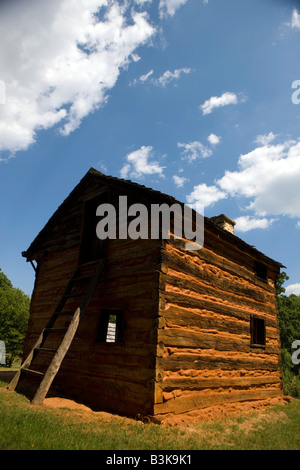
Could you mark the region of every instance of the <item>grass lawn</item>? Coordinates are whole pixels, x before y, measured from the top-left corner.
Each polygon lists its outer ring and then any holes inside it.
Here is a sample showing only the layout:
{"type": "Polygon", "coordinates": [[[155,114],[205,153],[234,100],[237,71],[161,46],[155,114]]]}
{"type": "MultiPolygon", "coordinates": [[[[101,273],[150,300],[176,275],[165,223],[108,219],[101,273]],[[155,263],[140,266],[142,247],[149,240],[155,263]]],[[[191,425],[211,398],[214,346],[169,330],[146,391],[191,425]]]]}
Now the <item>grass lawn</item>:
{"type": "Polygon", "coordinates": [[[16,358],[11,367],[7,367],[3,365],[0,364],[0,371],[17,370],[20,368],[21,364],[21,358],[16,358]]]}
{"type": "Polygon", "coordinates": [[[24,396],[6,391],[6,383],[0,381],[0,450],[26,450],[30,449],[47,450],[202,450],[238,449],[243,450],[293,450],[300,449],[300,400],[295,399],[289,404],[276,406],[238,416],[222,417],[212,421],[201,420],[186,428],[178,428],[148,424],[115,415],[75,409],[57,408],[52,408],[45,406],[34,407],[24,396]]]}

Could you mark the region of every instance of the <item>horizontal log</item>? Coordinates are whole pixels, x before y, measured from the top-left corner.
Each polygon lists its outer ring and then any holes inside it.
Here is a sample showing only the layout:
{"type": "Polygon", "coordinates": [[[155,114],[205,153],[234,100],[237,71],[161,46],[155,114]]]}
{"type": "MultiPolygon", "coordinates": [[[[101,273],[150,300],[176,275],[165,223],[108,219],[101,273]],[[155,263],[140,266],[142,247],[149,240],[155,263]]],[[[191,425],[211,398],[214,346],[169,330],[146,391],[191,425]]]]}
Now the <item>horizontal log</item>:
{"type": "Polygon", "coordinates": [[[223,268],[205,262],[195,257],[186,255],[184,256],[177,251],[179,250],[174,250],[172,251],[166,251],[163,256],[164,263],[172,270],[174,270],[174,275],[182,278],[181,273],[188,277],[188,279],[200,281],[212,286],[217,290],[224,291],[239,296],[246,297],[259,302],[275,302],[275,291],[272,292],[268,289],[263,289],[251,280],[247,279],[247,280],[240,276],[230,274],[223,268]]]}
{"type": "Polygon", "coordinates": [[[64,396],[74,399],[89,406],[96,411],[106,411],[117,412],[128,415],[135,415],[138,413],[150,413],[152,410],[152,398],[153,394],[152,390],[138,384],[133,384],[129,382],[88,376],[77,374],[73,374],[68,371],[63,372],[59,371],[54,383],[54,390],[58,390],[64,396]]]}
{"type": "Polygon", "coordinates": [[[93,378],[101,380],[112,380],[134,384],[148,388],[150,386],[154,378],[155,371],[142,362],[141,361],[138,367],[126,367],[120,365],[100,363],[96,364],[95,362],[87,366],[86,362],[81,360],[71,361],[66,359],[61,368],[62,373],[72,370],[71,367],[76,365],[76,373],[85,377],[85,380],[88,380],[93,377],[93,378]]]}
{"type": "MultiPolygon", "coordinates": [[[[269,321],[269,325],[272,326],[274,325],[270,322],[275,315],[272,311],[268,313],[268,316],[260,310],[252,309],[247,309],[247,308],[222,302],[222,299],[209,298],[204,296],[198,297],[178,292],[172,292],[166,291],[164,294],[164,299],[165,303],[169,303],[176,306],[186,308],[192,308],[208,310],[225,315],[233,316],[240,319],[249,320],[251,314],[255,314],[264,318],[264,319],[269,321]]],[[[159,313],[163,314],[163,310],[159,313]]]]}
{"type": "MultiPolygon", "coordinates": [[[[211,246],[208,248],[206,244],[200,251],[187,252],[181,245],[179,246],[168,243],[166,246],[165,256],[168,256],[169,252],[171,257],[175,253],[180,257],[189,257],[195,260],[195,263],[202,263],[204,262],[215,268],[220,269],[230,275],[249,282],[270,293],[274,293],[275,287],[259,280],[254,273],[254,265],[253,266],[246,265],[244,258],[242,263],[236,263],[227,252],[216,248],[216,246],[211,246]]],[[[215,244],[218,245],[219,241],[215,244]]]]}
{"type": "MultiPolygon", "coordinates": [[[[246,335],[250,335],[250,324],[249,313],[242,319],[238,318],[230,312],[231,314],[227,311],[227,315],[217,314],[208,310],[193,309],[186,309],[178,307],[169,304],[167,309],[160,312],[167,323],[168,326],[175,325],[190,328],[196,327],[202,329],[209,329],[227,332],[233,334],[246,335]]],[[[278,333],[275,322],[268,321],[269,319],[266,322],[266,337],[271,338],[278,339],[278,333]],[[273,323],[271,328],[268,323],[273,323]]]]}
{"type": "MultiPolygon", "coordinates": [[[[97,393],[101,396],[101,391],[111,386],[115,390],[119,390],[121,400],[123,395],[122,393],[131,392],[133,397],[138,398],[138,394],[142,393],[150,395],[151,390],[150,383],[151,374],[146,375],[138,378],[134,373],[131,376],[128,370],[119,378],[116,368],[110,375],[108,369],[101,374],[97,371],[93,373],[91,370],[86,370],[84,367],[77,370],[72,369],[64,365],[60,370],[58,375],[61,381],[63,376],[71,385],[72,382],[77,384],[78,389],[87,389],[95,383],[97,393]]],[[[140,397],[141,401],[144,397],[140,397]]]]}
{"type": "Polygon", "coordinates": [[[135,258],[152,256],[152,263],[156,263],[158,260],[160,252],[161,244],[160,240],[154,240],[150,239],[146,240],[138,240],[124,239],[126,240],[119,239],[114,240],[109,240],[108,247],[108,251],[107,255],[109,259],[111,264],[117,266],[121,262],[125,261],[127,263],[134,264],[135,258]]]}
{"type": "Polygon", "coordinates": [[[179,293],[181,290],[183,294],[191,295],[192,296],[196,294],[200,296],[210,296],[213,298],[218,299],[222,302],[226,302],[235,306],[254,310],[276,315],[276,307],[271,303],[258,302],[245,296],[235,295],[231,294],[224,290],[215,289],[213,285],[204,284],[196,280],[176,277],[168,275],[164,275],[166,284],[166,291],[175,291],[179,293]]]}
{"type": "MultiPolygon", "coordinates": [[[[237,336],[226,334],[228,335],[223,335],[216,333],[206,332],[206,333],[189,329],[175,328],[171,329],[159,330],[158,337],[158,341],[162,341],[166,347],[170,346],[177,347],[191,348],[212,349],[219,351],[229,351],[250,352],[254,352],[257,351],[258,355],[262,348],[251,349],[250,343],[250,339],[242,339],[237,336]]],[[[278,353],[280,347],[276,346],[273,346],[267,343],[265,348],[263,350],[270,354],[278,353]]]]}
{"type": "Polygon", "coordinates": [[[266,399],[282,396],[282,391],[278,388],[268,390],[246,391],[237,391],[199,395],[195,393],[191,395],[178,397],[160,404],[154,405],[154,414],[161,414],[172,413],[179,414],[211,406],[229,403],[249,401],[265,400],[266,399]]]}
{"type": "Polygon", "coordinates": [[[271,275],[276,272],[277,272],[280,266],[277,262],[264,255],[253,247],[254,249],[242,240],[237,237],[232,242],[232,237],[227,238],[227,233],[214,232],[206,223],[205,242],[205,247],[213,250],[217,253],[230,253],[233,259],[240,264],[249,266],[253,268],[256,261],[262,262],[267,265],[271,275]]]}
{"type": "Polygon", "coordinates": [[[280,369],[278,359],[278,355],[271,357],[267,354],[260,355],[244,354],[235,353],[230,355],[225,353],[217,355],[206,353],[208,354],[189,354],[186,352],[179,354],[175,353],[165,357],[157,358],[157,363],[160,368],[166,371],[195,370],[213,370],[217,368],[230,371],[233,370],[245,370],[252,371],[256,370],[267,371],[279,371],[280,369]]]}
{"type": "Polygon", "coordinates": [[[279,377],[270,376],[266,376],[258,377],[250,376],[252,377],[230,377],[222,378],[224,377],[210,378],[187,378],[167,379],[163,381],[160,385],[163,390],[167,392],[178,389],[183,390],[198,390],[220,388],[235,388],[242,389],[257,386],[273,384],[280,384],[280,380],[279,377]]]}

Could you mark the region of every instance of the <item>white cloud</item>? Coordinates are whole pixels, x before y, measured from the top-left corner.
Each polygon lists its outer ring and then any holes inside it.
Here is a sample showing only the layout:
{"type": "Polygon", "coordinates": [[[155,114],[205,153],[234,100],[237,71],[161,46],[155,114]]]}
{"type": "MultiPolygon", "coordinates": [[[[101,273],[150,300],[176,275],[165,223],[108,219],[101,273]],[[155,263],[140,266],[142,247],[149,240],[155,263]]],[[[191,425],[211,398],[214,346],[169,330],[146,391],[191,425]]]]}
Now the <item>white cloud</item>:
{"type": "Polygon", "coordinates": [[[265,229],[269,227],[273,223],[275,219],[260,218],[257,218],[249,216],[242,216],[235,219],[236,225],[235,227],[236,231],[247,232],[247,231],[260,228],[261,229],[265,229]]]}
{"type": "Polygon", "coordinates": [[[200,142],[198,141],[193,141],[195,142],[185,143],[179,143],[177,144],[179,148],[183,148],[184,150],[182,151],[183,159],[187,159],[189,162],[193,162],[195,160],[199,158],[203,159],[211,156],[212,154],[212,150],[205,146],[200,142]]]}
{"type": "Polygon", "coordinates": [[[142,75],[139,79],[139,82],[140,80],[143,84],[146,81],[148,81],[149,77],[153,75],[153,70],[151,70],[146,74],[142,75]]]}
{"type": "Polygon", "coordinates": [[[186,0],[160,0],[159,5],[159,10],[161,19],[162,18],[168,16],[168,15],[173,16],[178,8],[183,5],[188,1],[186,0]]]}
{"type": "Polygon", "coordinates": [[[177,69],[172,72],[168,70],[161,76],[153,82],[158,86],[162,86],[163,87],[165,86],[172,81],[180,78],[182,74],[188,74],[192,71],[191,70],[190,68],[180,68],[182,69],[177,69]]]}
{"type": "Polygon", "coordinates": [[[108,168],[105,163],[101,160],[98,163],[98,165],[101,171],[103,172],[107,172],[108,170],[108,168]]]}
{"type": "Polygon", "coordinates": [[[6,86],[4,81],[0,80],[0,105],[5,105],[6,103],[6,86]]]}
{"type": "Polygon", "coordinates": [[[146,13],[133,11],[115,0],[53,0],[49,2],[41,2],[37,0],[29,0],[25,2],[7,2],[6,6],[2,7],[0,19],[1,38],[6,47],[2,49],[0,61],[1,79],[6,83],[6,104],[2,109],[0,124],[0,151],[14,152],[27,149],[36,139],[36,131],[57,125],[61,134],[67,135],[76,129],[85,117],[107,102],[107,91],[114,87],[122,68],[127,67],[131,60],[137,60],[138,56],[134,54],[135,49],[149,40],[155,31],[148,21],[146,13]]]}
{"type": "Polygon", "coordinates": [[[268,133],[270,134],[264,135],[258,135],[255,140],[254,142],[260,145],[269,145],[276,137],[276,135],[272,132],[268,133]]]}
{"type": "Polygon", "coordinates": [[[210,144],[215,145],[219,143],[220,143],[221,139],[220,137],[212,133],[208,137],[208,142],[209,140],[210,144]]]}
{"type": "Polygon", "coordinates": [[[173,178],[173,180],[176,186],[179,187],[183,187],[184,183],[188,181],[189,181],[189,179],[185,177],[177,176],[179,175],[174,175],[173,178]]]}
{"type": "Polygon", "coordinates": [[[138,54],[132,53],[131,56],[131,60],[132,58],[133,62],[138,62],[141,58],[138,54]]]}
{"type": "Polygon", "coordinates": [[[222,190],[233,196],[244,196],[252,199],[248,209],[253,210],[256,214],[261,216],[270,215],[286,215],[292,217],[300,217],[300,142],[291,141],[287,141],[282,144],[258,147],[247,154],[240,156],[238,163],[239,167],[239,171],[229,172],[228,170],[225,174],[217,183],[222,190]]]}
{"type": "Polygon", "coordinates": [[[190,68],[182,68],[178,69],[175,69],[173,72],[168,70],[163,73],[160,77],[156,78],[153,77],[153,70],[151,70],[147,73],[141,76],[133,81],[133,84],[141,83],[143,84],[147,82],[149,82],[154,85],[164,87],[172,81],[180,79],[183,74],[188,74],[192,71],[191,70],[190,68]]]}
{"type": "Polygon", "coordinates": [[[300,15],[297,10],[298,9],[294,8],[292,15],[291,27],[293,28],[300,29],[300,15]]]}
{"type": "Polygon", "coordinates": [[[209,114],[216,108],[238,103],[238,97],[235,93],[229,92],[224,92],[221,97],[214,96],[205,101],[200,107],[202,109],[203,115],[205,115],[209,114]]]}
{"type": "Polygon", "coordinates": [[[148,161],[150,160],[153,149],[151,146],[143,146],[137,150],[132,152],[126,156],[126,162],[120,172],[121,177],[125,179],[129,176],[132,178],[139,178],[145,175],[157,174],[163,178],[163,171],[165,167],[160,166],[158,162],[154,161],[148,161]]]}
{"type": "Polygon", "coordinates": [[[205,183],[194,186],[193,190],[186,198],[188,203],[193,206],[202,205],[206,207],[213,204],[218,201],[227,197],[226,192],[220,190],[215,186],[208,186],[205,183]]]}
{"type": "Polygon", "coordinates": [[[237,230],[244,231],[260,228],[265,229],[271,226],[278,216],[283,215],[298,219],[295,227],[300,228],[300,141],[288,140],[276,145],[263,145],[246,154],[240,156],[238,162],[238,171],[226,171],[223,177],[216,181],[212,187],[202,184],[195,186],[193,192],[187,196],[188,202],[202,202],[206,207],[228,197],[245,198],[250,201],[246,209],[252,212],[252,216],[248,215],[237,218],[237,230]]]}
{"type": "Polygon", "coordinates": [[[286,290],[285,295],[289,296],[289,295],[293,294],[298,295],[300,295],[300,283],[294,283],[296,284],[292,284],[286,287],[286,290]]]}

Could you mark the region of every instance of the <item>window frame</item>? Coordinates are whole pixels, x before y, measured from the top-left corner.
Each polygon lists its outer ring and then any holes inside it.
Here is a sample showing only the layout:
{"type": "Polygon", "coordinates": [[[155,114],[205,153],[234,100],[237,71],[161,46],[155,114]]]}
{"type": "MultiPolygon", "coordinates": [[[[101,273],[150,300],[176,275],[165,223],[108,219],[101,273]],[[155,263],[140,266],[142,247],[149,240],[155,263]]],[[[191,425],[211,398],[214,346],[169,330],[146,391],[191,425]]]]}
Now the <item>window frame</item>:
{"type": "Polygon", "coordinates": [[[98,321],[96,338],[95,342],[99,344],[111,345],[118,344],[118,345],[123,343],[124,319],[124,310],[117,308],[101,308],[100,313],[98,321]],[[110,315],[116,315],[116,326],[115,341],[107,341],[108,328],[110,315]]]}
{"type": "Polygon", "coordinates": [[[96,233],[96,228],[98,221],[96,214],[96,209],[100,204],[110,202],[111,194],[109,190],[105,187],[99,194],[88,199],[84,200],[83,218],[82,223],[79,256],[79,265],[99,260],[105,258],[107,249],[107,240],[98,240],[96,233]],[[90,247],[93,243],[94,247],[90,247]],[[93,253],[94,251],[98,254],[93,253]]]}
{"type": "Polygon", "coordinates": [[[260,348],[266,348],[266,320],[263,318],[256,315],[251,315],[250,318],[250,343],[251,347],[260,348]],[[258,342],[258,338],[262,335],[263,339],[263,342],[258,342]],[[259,329],[260,331],[257,330],[259,329]]]}
{"type": "Polygon", "coordinates": [[[256,261],[255,264],[255,274],[258,279],[263,282],[267,283],[268,281],[268,268],[265,264],[258,261],[256,261]]]}

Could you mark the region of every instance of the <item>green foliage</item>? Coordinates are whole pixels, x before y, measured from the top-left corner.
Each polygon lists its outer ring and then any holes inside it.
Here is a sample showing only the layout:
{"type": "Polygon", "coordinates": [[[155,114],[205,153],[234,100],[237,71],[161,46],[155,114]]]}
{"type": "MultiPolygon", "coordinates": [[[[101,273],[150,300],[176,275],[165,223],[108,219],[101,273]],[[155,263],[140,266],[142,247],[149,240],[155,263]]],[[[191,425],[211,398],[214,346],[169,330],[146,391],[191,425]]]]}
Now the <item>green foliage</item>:
{"type": "Polygon", "coordinates": [[[16,357],[20,357],[22,355],[23,347],[27,326],[29,316],[30,298],[18,288],[14,288],[11,282],[0,269],[0,340],[4,341],[6,349],[6,366],[10,368],[16,357]]]}
{"type": "Polygon", "coordinates": [[[284,272],[281,272],[278,279],[276,283],[276,288],[277,296],[281,296],[280,295],[285,293],[286,290],[285,289],[283,286],[284,282],[287,280],[289,280],[289,276],[284,272]]]}
{"type": "Polygon", "coordinates": [[[299,398],[300,396],[300,378],[299,374],[297,375],[290,371],[285,371],[283,374],[283,386],[284,392],[286,395],[299,398]]]}
{"type": "Polygon", "coordinates": [[[285,289],[283,286],[284,282],[289,279],[285,272],[282,272],[276,285],[279,316],[279,323],[282,352],[283,382],[284,392],[289,395],[299,397],[300,395],[300,366],[292,363],[292,355],[294,351],[292,348],[293,341],[300,340],[300,297],[293,294],[288,296],[284,295],[285,289]]]}
{"type": "Polygon", "coordinates": [[[8,289],[13,288],[13,286],[11,282],[3,272],[0,267],[0,289],[8,289]]]}
{"type": "Polygon", "coordinates": [[[300,397],[300,370],[299,365],[294,365],[292,362],[292,357],[288,349],[283,348],[281,352],[282,358],[283,380],[283,384],[284,394],[295,397],[300,397]]]}
{"type": "Polygon", "coordinates": [[[281,344],[283,348],[290,350],[293,341],[300,339],[300,297],[293,294],[289,296],[282,295],[278,296],[279,320],[280,333],[281,337],[281,344]]]}

